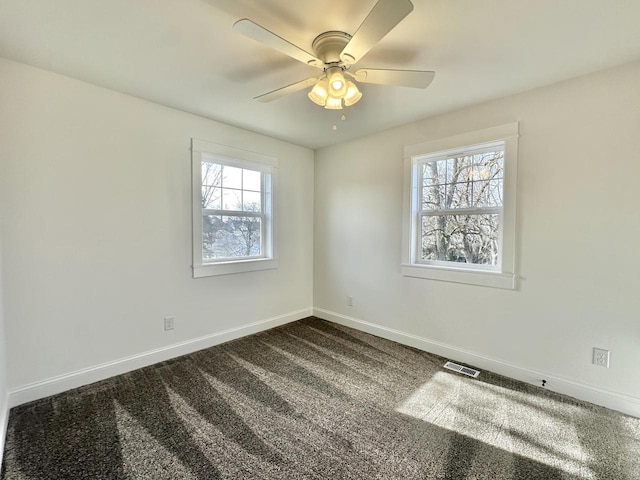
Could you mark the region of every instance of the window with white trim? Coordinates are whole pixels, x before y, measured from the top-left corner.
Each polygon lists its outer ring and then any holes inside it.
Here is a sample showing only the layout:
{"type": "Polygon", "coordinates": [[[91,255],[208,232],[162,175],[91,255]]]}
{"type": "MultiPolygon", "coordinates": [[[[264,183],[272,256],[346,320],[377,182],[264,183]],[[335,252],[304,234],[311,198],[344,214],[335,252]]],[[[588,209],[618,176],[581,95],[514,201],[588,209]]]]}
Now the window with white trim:
{"type": "Polygon", "coordinates": [[[276,268],[273,240],[273,195],[277,166],[276,160],[268,156],[236,148],[193,139],[192,151],[193,191],[193,261],[194,277],[198,277],[276,268]]]}
{"type": "Polygon", "coordinates": [[[514,259],[515,237],[515,178],[517,158],[517,123],[405,148],[407,167],[407,199],[405,211],[405,248],[402,271],[403,275],[505,288],[515,288],[514,259]]]}

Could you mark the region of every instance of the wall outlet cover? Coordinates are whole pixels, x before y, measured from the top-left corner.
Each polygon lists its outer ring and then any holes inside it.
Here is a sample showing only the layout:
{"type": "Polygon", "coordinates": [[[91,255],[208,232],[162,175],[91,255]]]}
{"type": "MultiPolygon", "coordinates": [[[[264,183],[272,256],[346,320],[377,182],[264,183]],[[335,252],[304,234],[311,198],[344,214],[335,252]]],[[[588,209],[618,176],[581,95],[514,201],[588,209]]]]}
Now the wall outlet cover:
{"type": "Polygon", "coordinates": [[[593,350],[593,364],[607,368],[609,368],[610,356],[610,351],[605,349],[594,347],[593,350]]]}

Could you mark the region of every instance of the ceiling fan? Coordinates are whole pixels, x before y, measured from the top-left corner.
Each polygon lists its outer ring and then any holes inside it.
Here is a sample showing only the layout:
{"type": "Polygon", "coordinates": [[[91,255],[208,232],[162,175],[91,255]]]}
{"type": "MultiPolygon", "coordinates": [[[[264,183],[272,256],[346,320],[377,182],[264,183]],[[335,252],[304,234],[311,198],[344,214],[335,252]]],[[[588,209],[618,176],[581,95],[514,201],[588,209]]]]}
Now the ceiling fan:
{"type": "Polygon", "coordinates": [[[259,102],[269,102],[291,93],[313,86],[308,95],[313,102],[328,109],[338,109],[355,104],[362,96],[355,82],[418,88],[426,88],[433,80],[435,72],[429,71],[361,68],[352,73],[348,70],[366,55],[369,50],[414,9],[410,0],[378,0],[354,35],[339,31],[330,31],[322,33],[315,38],[312,44],[313,55],[272,32],[248,19],[241,19],[233,25],[233,29],[244,35],[281,52],[303,63],[323,70],[321,77],[311,77],[255,97],[259,102]]]}

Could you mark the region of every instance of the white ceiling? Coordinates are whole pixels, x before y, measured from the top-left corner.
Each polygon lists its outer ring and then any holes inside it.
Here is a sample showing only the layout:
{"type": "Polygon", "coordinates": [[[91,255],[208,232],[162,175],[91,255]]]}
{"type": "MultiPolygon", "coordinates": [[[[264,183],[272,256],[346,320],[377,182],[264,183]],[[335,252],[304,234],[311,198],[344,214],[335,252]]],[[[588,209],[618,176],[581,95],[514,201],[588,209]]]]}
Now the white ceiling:
{"type": "Polygon", "coordinates": [[[319,108],[308,99],[305,90],[267,104],[251,100],[254,96],[318,74],[318,70],[289,58],[233,31],[232,26],[239,18],[249,18],[309,52],[315,35],[328,30],[339,30],[353,34],[374,4],[373,0],[0,0],[0,56],[26,63],[158,103],[313,148],[330,145],[421,118],[594,71],[640,59],[640,0],[412,0],[416,9],[372,49],[356,67],[436,70],[435,80],[427,90],[360,84],[364,97],[357,105],[343,110],[348,120],[339,121],[340,113],[319,108]],[[337,122],[337,132],[330,129],[337,122]]]}

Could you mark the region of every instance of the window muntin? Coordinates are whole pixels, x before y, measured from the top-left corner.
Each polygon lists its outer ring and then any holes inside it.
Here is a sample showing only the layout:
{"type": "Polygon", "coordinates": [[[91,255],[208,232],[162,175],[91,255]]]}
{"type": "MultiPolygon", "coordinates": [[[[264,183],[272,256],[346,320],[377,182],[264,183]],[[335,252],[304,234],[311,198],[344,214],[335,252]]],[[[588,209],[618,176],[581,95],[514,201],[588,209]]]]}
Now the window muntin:
{"type": "Polygon", "coordinates": [[[417,237],[415,243],[417,250],[414,254],[415,263],[442,265],[457,263],[469,268],[499,269],[502,222],[504,163],[504,144],[495,144],[488,147],[450,154],[429,155],[415,159],[414,175],[418,193],[414,200],[417,224],[414,232],[417,237]]]}

